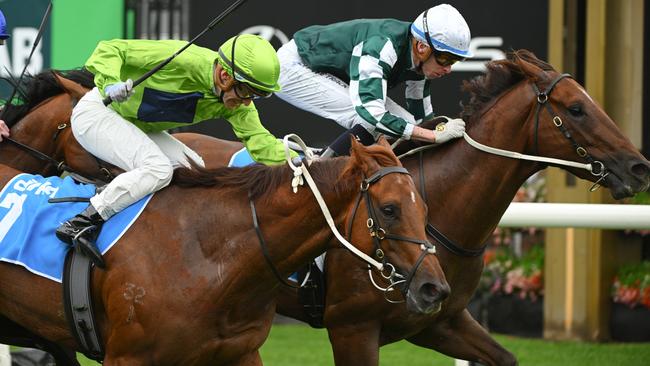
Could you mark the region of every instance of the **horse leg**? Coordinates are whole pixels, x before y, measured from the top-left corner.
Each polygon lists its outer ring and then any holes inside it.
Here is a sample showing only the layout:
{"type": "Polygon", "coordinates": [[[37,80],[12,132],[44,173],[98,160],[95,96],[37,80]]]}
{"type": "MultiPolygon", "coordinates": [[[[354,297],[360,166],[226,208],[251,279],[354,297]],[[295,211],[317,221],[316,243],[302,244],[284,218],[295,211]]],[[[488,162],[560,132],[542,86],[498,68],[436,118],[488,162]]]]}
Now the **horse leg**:
{"type": "Polygon", "coordinates": [[[281,286],[278,291],[276,310],[277,313],[303,322],[308,323],[308,319],[305,313],[304,308],[300,301],[297,289],[281,286]]]}
{"type": "Polygon", "coordinates": [[[379,341],[380,325],[376,322],[369,322],[365,323],[357,323],[328,327],[329,337],[333,350],[335,365],[340,366],[377,366],[379,363],[379,341]]]}
{"type": "Polygon", "coordinates": [[[508,351],[493,339],[485,329],[477,322],[473,318],[466,309],[456,316],[444,321],[435,323],[417,334],[407,339],[411,343],[438,351],[451,357],[472,361],[480,362],[487,365],[517,365],[518,363],[514,355],[508,351]]]}

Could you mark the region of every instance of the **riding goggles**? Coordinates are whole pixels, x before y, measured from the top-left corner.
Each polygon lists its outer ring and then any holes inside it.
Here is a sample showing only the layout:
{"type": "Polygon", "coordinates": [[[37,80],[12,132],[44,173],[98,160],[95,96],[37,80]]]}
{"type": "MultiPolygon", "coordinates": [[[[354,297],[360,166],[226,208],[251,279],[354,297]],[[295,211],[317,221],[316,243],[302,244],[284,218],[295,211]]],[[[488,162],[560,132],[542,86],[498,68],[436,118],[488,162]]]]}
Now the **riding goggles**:
{"type": "Polygon", "coordinates": [[[432,47],[434,57],[436,61],[440,66],[445,67],[450,66],[460,61],[464,61],[466,58],[447,52],[439,51],[432,47]]]}
{"type": "Polygon", "coordinates": [[[236,95],[239,99],[251,99],[251,100],[255,99],[266,98],[270,97],[273,93],[265,91],[260,90],[252,87],[245,83],[237,81],[236,80],[233,88],[236,95]]]}

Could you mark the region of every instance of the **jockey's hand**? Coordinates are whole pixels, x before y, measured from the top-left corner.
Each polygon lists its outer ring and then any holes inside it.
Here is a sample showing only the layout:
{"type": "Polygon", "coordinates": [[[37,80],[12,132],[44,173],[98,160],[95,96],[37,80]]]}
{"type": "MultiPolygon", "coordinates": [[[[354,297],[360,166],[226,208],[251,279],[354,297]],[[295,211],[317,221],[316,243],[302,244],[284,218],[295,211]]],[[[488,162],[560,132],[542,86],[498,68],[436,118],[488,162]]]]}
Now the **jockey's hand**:
{"type": "Polygon", "coordinates": [[[130,78],[126,81],[113,84],[106,86],[104,90],[106,95],[110,97],[112,101],[119,102],[123,102],[127,100],[133,93],[133,82],[130,78]]]}
{"type": "Polygon", "coordinates": [[[452,139],[463,137],[465,130],[465,123],[462,119],[458,118],[459,119],[450,119],[447,123],[438,125],[434,131],[435,135],[435,144],[441,144],[446,142],[452,139]]]}
{"type": "Polygon", "coordinates": [[[0,120],[0,141],[4,140],[3,139],[3,137],[9,137],[10,133],[10,130],[3,120],[0,120]]]}

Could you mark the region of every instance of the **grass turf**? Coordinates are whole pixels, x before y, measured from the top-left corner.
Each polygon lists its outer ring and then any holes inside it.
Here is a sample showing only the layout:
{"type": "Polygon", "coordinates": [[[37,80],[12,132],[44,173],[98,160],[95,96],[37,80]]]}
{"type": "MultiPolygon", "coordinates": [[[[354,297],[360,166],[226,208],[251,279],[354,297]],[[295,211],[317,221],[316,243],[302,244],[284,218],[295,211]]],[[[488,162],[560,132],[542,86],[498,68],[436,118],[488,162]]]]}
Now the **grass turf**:
{"type": "MultiPolygon", "coordinates": [[[[593,366],[617,365],[634,366],[647,366],[650,359],[650,343],[593,343],[566,341],[556,342],[537,339],[526,339],[496,334],[495,338],[505,347],[516,355],[521,365],[526,366],[586,365],[593,366]]],[[[326,331],[313,329],[302,325],[283,325],[274,325],[268,339],[261,350],[262,358],[266,366],[326,366],[333,365],[333,359],[326,331]]],[[[455,362],[450,358],[430,350],[418,347],[404,341],[380,348],[380,365],[406,365],[411,366],[430,365],[452,366],[455,362]]],[[[82,366],[94,366],[99,364],[83,359],[82,366]]],[[[356,345],[351,344],[349,348],[354,349],[356,345]]]]}

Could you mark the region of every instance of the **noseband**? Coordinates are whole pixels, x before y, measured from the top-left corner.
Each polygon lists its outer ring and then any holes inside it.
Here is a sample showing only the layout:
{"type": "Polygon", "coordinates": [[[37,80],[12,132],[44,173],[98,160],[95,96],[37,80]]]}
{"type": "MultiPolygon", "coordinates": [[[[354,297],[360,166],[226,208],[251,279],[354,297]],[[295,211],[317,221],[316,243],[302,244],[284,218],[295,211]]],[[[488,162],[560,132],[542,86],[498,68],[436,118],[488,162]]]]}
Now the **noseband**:
{"type": "Polygon", "coordinates": [[[380,272],[381,276],[390,283],[384,288],[378,285],[374,280],[372,272],[372,267],[368,265],[368,272],[371,281],[376,288],[384,292],[384,296],[387,301],[393,303],[398,303],[403,301],[396,301],[389,298],[388,294],[395,286],[404,284],[403,289],[405,295],[408,291],[409,285],[422,262],[427,254],[436,254],[435,246],[428,241],[391,234],[381,227],[381,223],[379,219],[369,193],[370,186],[378,181],[383,177],[391,173],[410,174],[404,167],[387,167],[381,169],[370,177],[363,180],[361,184],[361,190],[353,210],[347,229],[349,241],[352,233],[352,226],[358,208],[363,198],[366,203],[368,215],[366,225],[374,242],[374,257],[383,264],[383,268],[380,272]],[[395,240],[413,244],[419,244],[422,251],[418,259],[413,267],[405,277],[397,272],[395,266],[386,261],[385,253],[381,247],[381,241],[384,240],[395,240]]]}
{"type": "Polygon", "coordinates": [[[540,109],[544,106],[552,118],[552,122],[572,145],[578,156],[585,159],[591,166],[591,174],[599,178],[589,190],[594,192],[600,185],[600,183],[610,174],[602,162],[594,159],[587,151],[584,147],[580,146],[574,138],[571,133],[564,125],[563,121],[548,102],[550,94],[557,83],[565,78],[572,78],[571,74],[561,74],[552,81],[546,90],[541,91],[535,83],[532,83],[532,87],[537,96],[537,102],[535,111],[534,154],[537,155],[539,146],[538,139],[540,109]]]}

